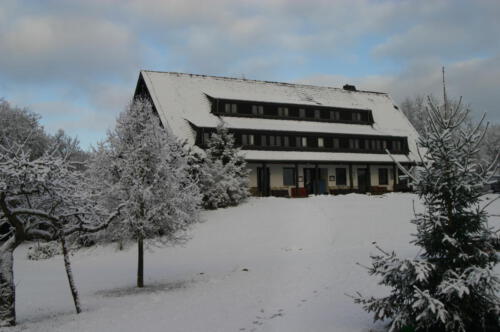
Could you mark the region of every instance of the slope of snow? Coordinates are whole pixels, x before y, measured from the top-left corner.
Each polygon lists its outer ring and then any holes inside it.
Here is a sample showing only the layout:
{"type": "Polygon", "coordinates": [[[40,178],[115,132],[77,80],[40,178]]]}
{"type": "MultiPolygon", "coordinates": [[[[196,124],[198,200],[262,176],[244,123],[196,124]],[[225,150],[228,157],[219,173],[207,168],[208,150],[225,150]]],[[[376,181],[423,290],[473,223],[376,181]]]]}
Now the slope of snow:
{"type": "MultiPolygon", "coordinates": [[[[390,194],[382,196],[368,196],[353,194],[344,196],[320,196],[303,199],[253,198],[239,207],[206,212],[202,215],[205,222],[197,225],[191,230],[192,240],[180,247],[154,248],[146,253],[145,280],[147,287],[142,290],[135,289],[136,247],[132,246],[124,251],[117,251],[111,246],[80,251],[73,256],[74,271],[84,310],[80,315],[75,315],[63,267],[62,257],[35,262],[25,260],[26,246],[16,252],[15,275],[17,290],[17,308],[19,325],[7,331],[171,331],[205,332],[210,331],[377,331],[383,329],[383,324],[373,324],[371,315],[366,313],[345,294],[360,291],[366,294],[380,295],[386,292],[356,263],[369,264],[369,253],[375,251],[371,242],[376,242],[387,250],[396,250],[403,256],[414,256],[417,249],[407,244],[415,227],[408,222],[412,216],[412,205],[417,196],[410,194],[390,194]]],[[[500,203],[496,202],[490,208],[494,214],[500,214],[500,203]]]]}

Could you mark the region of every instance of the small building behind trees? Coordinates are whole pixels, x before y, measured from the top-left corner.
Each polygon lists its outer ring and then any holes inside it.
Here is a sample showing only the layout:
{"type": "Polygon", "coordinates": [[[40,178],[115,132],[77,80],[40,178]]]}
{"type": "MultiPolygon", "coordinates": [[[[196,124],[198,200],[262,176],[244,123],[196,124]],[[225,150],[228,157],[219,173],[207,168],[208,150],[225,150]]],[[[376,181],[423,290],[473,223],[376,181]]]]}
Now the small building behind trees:
{"type": "Polygon", "coordinates": [[[386,150],[390,152],[393,158],[404,166],[411,166],[418,158],[416,142],[418,134],[387,93],[361,91],[350,85],[338,88],[200,75],[167,72],[141,71],[134,96],[149,99],[166,129],[189,144],[204,148],[221,120],[233,135],[250,169],[250,188],[253,195],[298,196],[313,194],[360,192],[377,192],[406,190],[405,182],[399,179],[399,171],[386,150]]]}

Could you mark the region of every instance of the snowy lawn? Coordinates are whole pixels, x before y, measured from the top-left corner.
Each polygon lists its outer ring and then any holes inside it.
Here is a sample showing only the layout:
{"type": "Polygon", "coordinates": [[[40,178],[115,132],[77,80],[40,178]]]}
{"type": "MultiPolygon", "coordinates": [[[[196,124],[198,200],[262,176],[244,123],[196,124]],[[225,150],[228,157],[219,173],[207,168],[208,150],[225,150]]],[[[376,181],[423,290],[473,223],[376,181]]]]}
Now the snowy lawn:
{"type": "MultiPolygon", "coordinates": [[[[368,196],[352,194],[344,196],[322,196],[303,199],[253,198],[239,207],[202,213],[204,222],[193,227],[191,240],[181,247],[155,248],[145,255],[145,280],[147,287],[142,290],[135,289],[136,261],[136,246],[119,252],[112,246],[83,250],[73,256],[74,271],[84,309],[83,314],[75,315],[61,256],[45,261],[32,262],[26,259],[26,246],[16,250],[15,273],[17,300],[18,326],[7,331],[170,331],[208,332],[214,331],[358,331],[383,330],[384,324],[373,324],[371,315],[366,313],[345,294],[360,291],[365,294],[381,295],[385,291],[356,263],[369,264],[369,252],[375,252],[371,242],[376,242],[387,250],[395,250],[403,256],[414,256],[417,250],[408,244],[413,227],[409,222],[412,216],[412,205],[417,196],[410,194],[390,194],[382,196],[368,196]]],[[[491,213],[500,214],[500,202],[496,201],[490,208],[491,213]]]]}

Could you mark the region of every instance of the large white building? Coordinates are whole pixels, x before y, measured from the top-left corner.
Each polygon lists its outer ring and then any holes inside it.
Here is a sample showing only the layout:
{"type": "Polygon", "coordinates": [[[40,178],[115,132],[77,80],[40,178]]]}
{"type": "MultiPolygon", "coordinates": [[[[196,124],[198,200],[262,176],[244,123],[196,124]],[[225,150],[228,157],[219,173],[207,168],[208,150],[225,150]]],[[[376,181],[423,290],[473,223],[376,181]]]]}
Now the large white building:
{"type": "Polygon", "coordinates": [[[386,93],[357,91],[354,86],[347,85],[342,88],[316,86],[167,72],[141,71],[134,96],[150,99],[164,126],[175,135],[203,148],[210,135],[222,119],[233,134],[245,157],[251,170],[250,179],[253,193],[259,195],[303,195],[307,193],[332,193],[403,190],[406,186],[398,177],[399,171],[385,149],[402,165],[413,165],[417,159],[417,133],[405,116],[386,93]]]}

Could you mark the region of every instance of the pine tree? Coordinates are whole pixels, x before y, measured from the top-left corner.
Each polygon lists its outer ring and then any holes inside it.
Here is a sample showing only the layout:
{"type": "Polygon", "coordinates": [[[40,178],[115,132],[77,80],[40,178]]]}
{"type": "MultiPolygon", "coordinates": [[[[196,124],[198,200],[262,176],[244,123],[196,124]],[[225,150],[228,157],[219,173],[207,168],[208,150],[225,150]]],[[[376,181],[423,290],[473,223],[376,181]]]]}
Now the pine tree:
{"type": "Polygon", "coordinates": [[[438,107],[429,99],[427,111],[428,115],[427,124],[419,143],[423,152],[421,168],[414,174],[406,173],[411,178],[416,192],[424,204],[424,212],[416,214],[412,221],[418,230],[412,243],[422,248],[417,259],[401,259],[393,252],[389,253],[377,247],[381,253],[371,256],[372,263],[368,273],[381,277],[380,283],[392,288],[390,295],[382,298],[364,297],[360,294],[354,299],[366,310],[375,314],[374,320],[391,319],[390,331],[397,331],[406,327],[418,331],[483,331],[488,326],[500,327],[498,319],[500,312],[500,280],[493,270],[498,261],[495,245],[498,241],[498,234],[488,226],[488,215],[485,209],[487,205],[482,201],[483,189],[492,173],[494,167],[485,167],[478,156],[484,134],[479,123],[477,127],[463,126],[468,111],[461,109],[460,104],[450,107],[444,92],[444,105],[438,107]]]}
{"type": "Polygon", "coordinates": [[[196,172],[199,179],[200,188],[203,195],[203,204],[206,209],[213,209],[236,205],[248,197],[248,188],[249,184],[248,177],[249,172],[246,166],[246,162],[240,154],[240,149],[235,146],[234,136],[228,130],[221,122],[217,127],[216,132],[211,135],[206,152],[206,158],[199,155],[192,155],[193,164],[192,172],[196,172]]]}
{"type": "Polygon", "coordinates": [[[103,190],[103,195],[110,205],[125,204],[122,213],[124,217],[120,222],[107,230],[108,238],[121,241],[134,240],[138,245],[137,287],[144,287],[144,241],[159,244],[175,243],[186,239],[184,231],[194,222],[198,220],[200,200],[199,189],[196,183],[190,180],[187,171],[187,162],[181,145],[174,136],[168,133],[162,126],[150,103],[142,100],[136,100],[119,116],[115,130],[109,133],[107,140],[100,145],[94,156],[91,171],[95,179],[105,184],[108,190],[103,190]]]}

